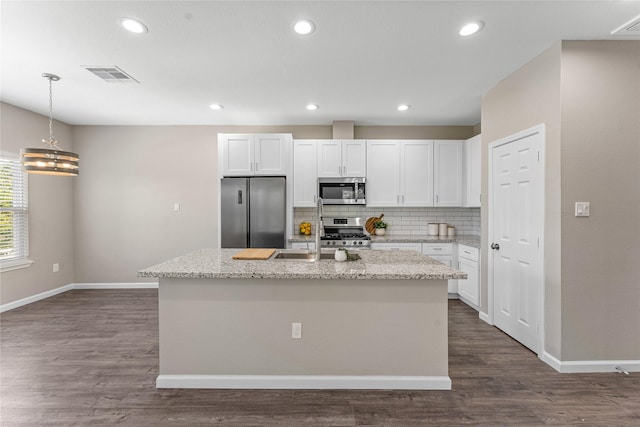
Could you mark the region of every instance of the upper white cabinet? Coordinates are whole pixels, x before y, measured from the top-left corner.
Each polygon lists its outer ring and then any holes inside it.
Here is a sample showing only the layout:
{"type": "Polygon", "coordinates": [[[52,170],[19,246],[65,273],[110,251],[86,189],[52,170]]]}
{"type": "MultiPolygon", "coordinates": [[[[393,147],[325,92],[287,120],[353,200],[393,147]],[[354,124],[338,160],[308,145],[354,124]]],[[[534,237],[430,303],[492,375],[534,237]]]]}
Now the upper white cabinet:
{"type": "Polygon", "coordinates": [[[369,140],[367,151],[367,206],[379,207],[390,206],[418,207],[427,206],[433,206],[433,142],[424,140],[369,140]]]}
{"type": "Polygon", "coordinates": [[[465,183],[464,190],[465,195],[464,200],[465,201],[464,206],[469,207],[481,207],[481,135],[477,135],[464,142],[465,178],[465,183]]]}
{"type": "Polygon", "coordinates": [[[317,180],[318,176],[317,171],[317,141],[313,140],[293,140],[293,207],[315,207],[317,195],[317,180]]]}
{"type": "Polygon", "coordinates": [[[364,140],[317,140],[317,169],[318,177],[362,177],[366,176],[366,144],[364,140]]]}
{"type": "Polygon", "coordinates": [[[222,162],[223,176],[281,175],[287,175],[288,144],[290,144],[290,135],[280,134],[221,134],[223,148],[222,153],[222,162]]]}
{"type": "Polygon", "coordinates": [[[434,145],[434,206],[445,207],[457,207],[463,205],[462,189],[463,141],[449,140],[435,140],[434,145]]]}

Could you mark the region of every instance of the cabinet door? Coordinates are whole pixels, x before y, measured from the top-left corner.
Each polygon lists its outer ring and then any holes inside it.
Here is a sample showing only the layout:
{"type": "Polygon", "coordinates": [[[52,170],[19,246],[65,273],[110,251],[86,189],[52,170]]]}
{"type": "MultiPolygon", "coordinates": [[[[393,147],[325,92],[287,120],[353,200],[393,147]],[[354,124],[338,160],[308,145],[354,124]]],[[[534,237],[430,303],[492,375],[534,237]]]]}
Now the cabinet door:
{"type": "Polygon", "coordinates": [[[400,202],[402,206],[411,207],[418,207],[433,206],[433,141],[400,141],[400,202]]]}
{"type": "Polygon", "coordinates": [[[341,141],[337,140],[318,140],[317,153],[317,165],[318,177],[340,177],[342,172],[342,150],[341,141]]]}
{"type": "Polygon", "coordinates": [[[449,207],[462,206],[462,141],[435,141],[434,152],[434,195],[435,199],[434,206],[449,207]]]}
{"type": "Polygon", "coordinates": [[[459,258],[459,269],[467,274],[468,278],[458,280],[458,291],[460,296],[465,300],[476,306],[479,304],[479,263],[463,258],[459,258]]]}
{"type": "Polygon", "coordinates": [[[315,140],[295,140],[293,143],[293,207],[315,207],[317,194],[317,144],[315,140]]]}
{"type": "Polygon", "coordinates": [[[225,135],[223,138],[223,176],[248,176],[254,174],[254,160],[253,139],[253,135],[225,135]]]}
{"type": "Polygon", "coordinates": [[[288,151],[286,146],[287,138],[283,135],[254,135],[254,148],[255,152],[254,161],[255,162],[254,169],[256,175],[277,175],[282,176],[287,174],[286,160],[288,151]]]}
{"type": "Polygon", "coordinates": [[[465,161],[465,166],[464,170],[466,174],[465,179],[465,206],[470,207],[481,207],[481,135],[477,135],[465,141],[464,147],[465,161]]]}
{"type": "MultiPolygon", "coordinates": [[[[436,255],[428,255],[432,258],[443,263],[444,264],[450,267],[454,266],[453,265],[452,255],[445,256],[447,255],[442,256],[436,255]]],[[[458,294],[458,280],[452,279],[448,281],[448,294],[458,294]]]]}
{"type": "Polygon", "coordinates": [[[367,143],[367,195],[367,207],[400,206],[399,187],[399,142],[394,140],[372,140],[367,143]]]}
{"type": "Polygon", "coordinates": [[[342,177],[366,177],[366,144],[364,140],[342,140],[342,177]]]}

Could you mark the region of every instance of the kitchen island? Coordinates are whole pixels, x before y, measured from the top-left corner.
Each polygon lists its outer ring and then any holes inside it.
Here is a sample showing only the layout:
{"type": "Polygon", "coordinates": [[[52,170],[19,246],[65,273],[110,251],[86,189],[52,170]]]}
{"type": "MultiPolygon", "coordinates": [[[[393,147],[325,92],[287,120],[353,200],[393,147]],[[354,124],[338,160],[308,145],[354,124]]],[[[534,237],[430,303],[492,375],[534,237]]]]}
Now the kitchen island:
{"type": "Polygon", "coordinates": [[[250,388],[451,389],[451,382],[448,376],[447,301],[447,279],[465,278],[464,274],[416,252],[359,251],[360,260],[347,262],[324,260],[315,263],[269,259],[244,261],[231,259],[240,249],[203,249],[140,271],[139,277],[159,277],[159,310],[160,372],[156,384],[158,388],[250,388]],[[301,324],[301,338],[292,338],[293,323],[301,324]]]}

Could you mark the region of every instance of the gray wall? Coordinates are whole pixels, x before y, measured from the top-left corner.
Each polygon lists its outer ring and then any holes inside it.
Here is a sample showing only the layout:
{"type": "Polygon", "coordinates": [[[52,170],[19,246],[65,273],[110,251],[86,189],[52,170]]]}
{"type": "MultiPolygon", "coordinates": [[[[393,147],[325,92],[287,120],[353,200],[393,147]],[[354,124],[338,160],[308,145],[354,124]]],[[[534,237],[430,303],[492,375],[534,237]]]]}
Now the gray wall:
{"type": "Polygon", "coordinates": [[[640,359],[640,41],[562,42],[562,292],[562,356],[563,360],[640,359]],[[575,218],[573,205],[577,201],[590,201],[592,211],[590,218],[575,218]]]}
{"type": "MultiPolygon", "coordinates": [[[[2,273],[0,283],[0,304],[4,304],[44,292],[72,283],[74,279],[73,225],[74,221],[73,199],[73,186],[77,177],[57,177],[41,175],[29,175],[29,229],[30,259],[34,261],[31,267],[2,273]],[[60,263],[60,272],[53,273],[52,268],[54,263],[60,263]]],[[[42,139],[49,136],[48,118],[8,104],[0,103],[0,114],[2,119],[0,149],[10,153],[19,154],[21,147],[44,148],[42,139]]],[[[54,137],[59,140],[61,149],[73,151],[71,127],[59,122],[54,122],[54,137]]]]}
{"type": "MultiPolygon", "coordinates": [[[[640,356],[640,220],[640,41],[608,41],[594,42],[576,41],[558,43],[493,88],[483,99],[483,194],[487,194],[487,143],[540,123],[546,123],[545,222],[545,350],[559,360],[637,360],[640,356]],[[591,201],[593,214],[588,218],[575,218],[573,205],[577,201],[591,201]]],[[[486,208],[482,213],[483,248],[488,247],[486,208]]],[[[487,273],[483,268],[482,289],[487,290],[487,273]]]]}

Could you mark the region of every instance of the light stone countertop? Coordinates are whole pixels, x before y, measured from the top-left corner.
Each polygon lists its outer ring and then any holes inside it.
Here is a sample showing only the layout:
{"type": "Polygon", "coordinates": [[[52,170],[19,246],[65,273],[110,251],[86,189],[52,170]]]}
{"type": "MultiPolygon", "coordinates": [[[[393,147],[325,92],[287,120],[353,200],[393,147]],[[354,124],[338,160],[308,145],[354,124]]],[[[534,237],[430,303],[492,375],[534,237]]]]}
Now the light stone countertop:
{"type": "MultiPolygon", "coordinates": [[[[138,277],[179,278],[258,279],[317,279],[330,280],[334,279],[361,280],[367,279],[402,280],[436,280],[463,279],[467,277],[466,273],[451,268],[429,257],[413,251],[400,252],[394,251],[366,250],[355,251],[362,257],[359,261],[337,262],[333,260],[323,260],[319,262],[309,262],[277,260],[233,260],[232,256],[243,249],[202,249],[150,267],[138,272],[138,277]]],[[[323,252],[333,252],[333,250],[323,250],[323,252]]]]}
{"type": "MultiPolygon", "coordinates": [[[[449,237],[430,236],[424,235],[420,236],[412,235],[393,235],[377,236],[371,235],[371,243],[456,243],[480,249],[480,236],[474,235],[460,235],[449,237]]],[[[297,235],[290,239],[289,242],[306,242],[315,243],[315,236],[305,236],[297,235]]]]}

